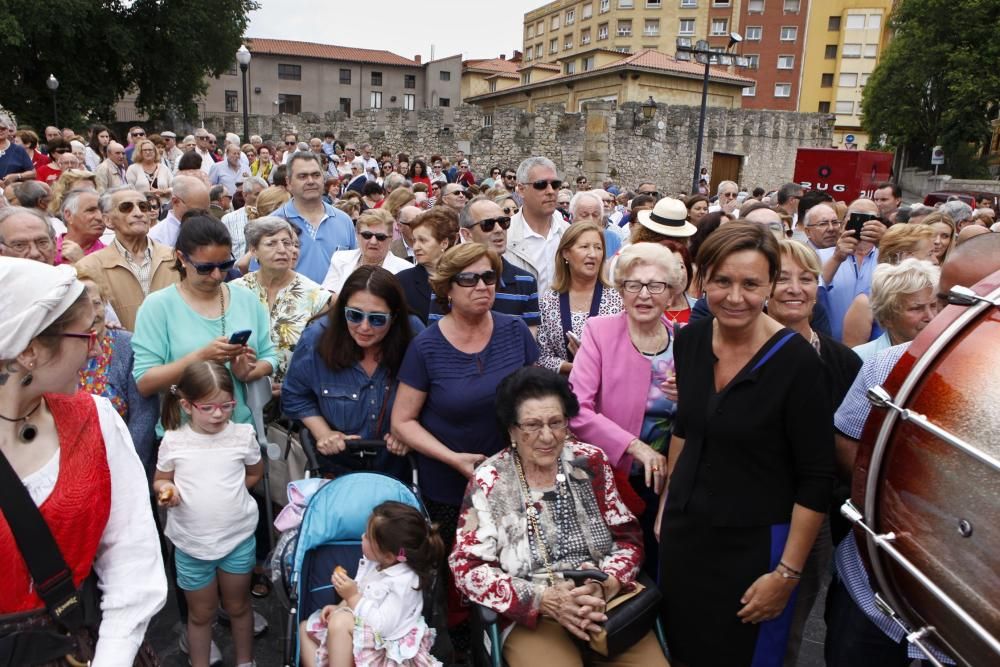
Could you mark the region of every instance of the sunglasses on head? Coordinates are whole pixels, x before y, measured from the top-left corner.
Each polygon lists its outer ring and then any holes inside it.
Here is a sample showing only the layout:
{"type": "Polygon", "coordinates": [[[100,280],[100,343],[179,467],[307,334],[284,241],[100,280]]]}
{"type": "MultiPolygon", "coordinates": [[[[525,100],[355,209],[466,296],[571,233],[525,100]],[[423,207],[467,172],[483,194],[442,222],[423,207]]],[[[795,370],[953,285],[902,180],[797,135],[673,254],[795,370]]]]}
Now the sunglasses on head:
{"type": "Polygon", "coordinates": [[[236,259],[232,258],[224,262],[218,263],[195,263],[187,254],[182,254],[186,261],[194,268],[199,275],[208,275],[217,270],[223,273],[228,272],[236,264],[236,259]]]}
{"type": "Polygon", "coordinates": [[[367,230],[358,233],[365,241],[370,240],[373,238],[380,242],[386,241],[389,238],[387,234],[382,233],[378,233],[367,230]]]}
{"type": "Polygon", "coordinates": [[[374,328],[381,328],[386,326],[392,318],[391,314],[379,312],[370,312],[351,307],[344,307],[344,316],[348,323],[354,325],[359,325],[367,319],[370,326],[374,328]]]}
{"type": "Polygon", "coordinates": [[[127,201],[119,203],[117,209],[120,213],[127,214],[131,213],[135,207],[138,207],[141,212],[148,213],[150,209],[150,204],[146,201],[134,202],[136,201],[127,201]]]}
{"type": "Polygon", "coordinates": [[[563,181],[558,179],[548,180],[538,180],[531,183],[531,187],[538,191],[544,191],[547,187],[551,185],[552,189],[557,191],[561,188],[563,181]]]}
{"type": "Polygon", "coordinates": [[[497,224],[504,230],[508,230],[512,219],[508,216],[500,216],[493,218],[487,218],[477,222],[475,224],[480,226],[484,232],[492,232],[497,224]]]}
{"type": "Polygon", "coordinates": [[[467,272],[460,272],[452,277],[452,281],[462,287],[476,287],[481,279],[486,286],[497,284],[497,273],[492,270],[488,270],[481,273],[467,272]]]}
{"type": "Polygon", "coordinates": [[[515,207],[506,207],[502,209],[504,213],[508,215],[509,216],[515,215],[519,212],[519,208],[515,207]]]}

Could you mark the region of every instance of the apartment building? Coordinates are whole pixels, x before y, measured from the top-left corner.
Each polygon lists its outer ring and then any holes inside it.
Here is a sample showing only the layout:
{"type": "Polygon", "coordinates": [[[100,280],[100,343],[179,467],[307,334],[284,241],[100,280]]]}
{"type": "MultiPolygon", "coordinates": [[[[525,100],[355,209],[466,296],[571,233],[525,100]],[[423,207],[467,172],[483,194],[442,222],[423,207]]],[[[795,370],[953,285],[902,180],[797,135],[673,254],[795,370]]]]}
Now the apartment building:
{"type": "MultiPolygon", "coordinates": [[[[744,40],[741,46],[742,53],[751,59],[753,70],[751,76],[756,79],[756,85],[744,89],[743,108],[793,111],[799,110],[800,79],[803,66],[803,47],[806,42],[810,5],[822,4],[821,0],[744,0],[740,13],[739,31],[744,40]]],[[[815,111],[815,109],[800,109],[804,111],[815,111]]]]}
{"type": "MultiPolygon", "coordinates": [[[[460,55],[423,63],[419,55],[409,59],[388,51],[284,40],[256,38],[245,40],[252,57],[248,72],[249,114],[262,114],[343,111],[349,114],[358,109],[401,108],[405,110],[455,106],[461,103],[461,80],[462,64],[460,55]]],[[[232,68],[217,78],[208,80],[208,90],[200,106],[207,113],[242,112],[242,88],[241,73],[235,61],[232,68]]]]}
{"type": "Polygon", "coordinates": [[[706,38],[712,47],[723,48],[728,44],[728,36],[738,25],[740,5],[747,0],[556,0],[525,14],[523,24],[523,61],[550,63],[569,60],[595,48],[631,53],[647,49],[673,55],[677,36],[689,36],[697,39],[706,38]]]}

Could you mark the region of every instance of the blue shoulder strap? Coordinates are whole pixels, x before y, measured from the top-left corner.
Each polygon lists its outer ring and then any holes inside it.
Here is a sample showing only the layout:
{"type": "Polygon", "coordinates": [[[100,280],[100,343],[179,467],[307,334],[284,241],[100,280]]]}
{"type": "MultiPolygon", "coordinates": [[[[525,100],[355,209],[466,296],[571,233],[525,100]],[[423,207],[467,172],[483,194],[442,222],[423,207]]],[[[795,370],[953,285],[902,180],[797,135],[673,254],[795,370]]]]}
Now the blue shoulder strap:
{"type": "Polygon", "coordinates": [[[794,331],[790,331],[785,335],[773,346],[765,354],[755,365],[751,370],[752,373],[757,370],[762,366],[789,340],[796,335],[799,335],[794,331]]]}

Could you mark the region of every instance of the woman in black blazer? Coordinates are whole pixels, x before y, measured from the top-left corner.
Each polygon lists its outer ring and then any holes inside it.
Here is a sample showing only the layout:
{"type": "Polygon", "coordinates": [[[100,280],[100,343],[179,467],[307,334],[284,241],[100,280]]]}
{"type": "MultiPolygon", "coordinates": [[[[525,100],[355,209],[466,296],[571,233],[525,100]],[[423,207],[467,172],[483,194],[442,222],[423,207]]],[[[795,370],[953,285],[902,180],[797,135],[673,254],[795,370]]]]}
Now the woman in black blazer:
{"type": "Polygon", "coordinates": [[[446,207],[435,207],[420,214],[410,226],[413,237],[412,247],[416,265],[395,275],[402,286],[411,313],[420,318],[423,323],[427,325],[432,291],[429,282],[429,272],[434,270],[439,259],[445,251],[458,242],[458,214],[446,207]]]}

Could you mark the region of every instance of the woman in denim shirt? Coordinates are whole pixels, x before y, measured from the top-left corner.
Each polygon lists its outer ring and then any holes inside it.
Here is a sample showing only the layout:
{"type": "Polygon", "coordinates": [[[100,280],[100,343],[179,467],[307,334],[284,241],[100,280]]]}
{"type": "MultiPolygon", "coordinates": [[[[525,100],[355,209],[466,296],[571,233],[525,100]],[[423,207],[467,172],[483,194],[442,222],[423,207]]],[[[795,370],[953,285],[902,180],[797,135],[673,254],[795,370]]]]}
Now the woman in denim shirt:
{"type": "MultiPolygon", "coordinates": [[[[406,303],[399,283],[391,273],[379,266],[361,266],[348,277],[332,308],[306,328],[297,344],[282,387],[282,409],[287,416],[301,421],[314,437],[323,467],[337,474],[357,469],[357,462],[342,454],[350,439],[385,439],[390,453],[402,455],[406,450],[390,433],[390,418],[396,387],[396,376],[411,337],[406,303]]],[[[403,460],[384,452],[375,464],[377,470],[399,476],[407,469],[403,460]]]]}

